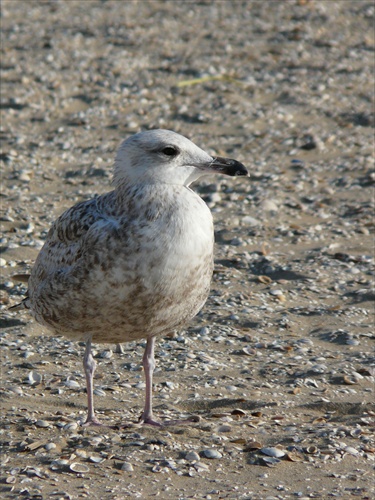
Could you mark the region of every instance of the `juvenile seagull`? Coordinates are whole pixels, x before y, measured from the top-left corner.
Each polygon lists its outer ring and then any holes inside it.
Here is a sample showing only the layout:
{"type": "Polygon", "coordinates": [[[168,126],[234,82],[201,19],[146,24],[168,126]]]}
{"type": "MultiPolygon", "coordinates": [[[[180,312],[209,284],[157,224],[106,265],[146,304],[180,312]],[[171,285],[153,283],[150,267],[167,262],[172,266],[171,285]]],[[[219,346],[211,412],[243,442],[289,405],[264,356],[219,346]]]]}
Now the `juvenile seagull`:
{"type": "Polygon", "coordinates": [[[76,204],[65,212],[55,221],[37,258],[28,282],[28,295],[22,303],[38,322],[57,334],[86,343],[83,363],[87,387],[88,411],[85,425],[102,425],[94,413],[93,392],[93,378],[96,365],[91,349],[91,343],[120,343],[146,338],[147,342],[143,360],[146,385],[145,405],[139,421],[153,425],[162,425],[154,419],[152,409],[152,384],[155,337],[168,334],[181,327],[198,313],[208,297],[213,269],[213,251],[214,241],[212,217],[208,205],[188,186],[203,175],[215,172],[232,176],[248,174],[246,168],[236,160],[211,156],[183,136],[168,130],[151,130],[136,134],[122,143],[116,156],[114,168],[114,190],[93,199],[76,204]]]}

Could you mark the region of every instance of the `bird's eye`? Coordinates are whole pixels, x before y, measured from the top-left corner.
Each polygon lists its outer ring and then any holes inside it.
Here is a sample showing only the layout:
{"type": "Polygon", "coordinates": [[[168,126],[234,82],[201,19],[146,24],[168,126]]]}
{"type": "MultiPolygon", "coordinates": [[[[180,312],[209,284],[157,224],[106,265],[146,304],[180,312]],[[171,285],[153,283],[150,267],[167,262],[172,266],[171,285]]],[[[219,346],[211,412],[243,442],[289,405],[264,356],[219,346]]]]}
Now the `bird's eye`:
{"type": "Polygon", "coordinates": [[[161,152],[165,155],[168,156],[177,156],[179,152],[178,149],[172,146],[167,146],[163,148],[161,152]]]}

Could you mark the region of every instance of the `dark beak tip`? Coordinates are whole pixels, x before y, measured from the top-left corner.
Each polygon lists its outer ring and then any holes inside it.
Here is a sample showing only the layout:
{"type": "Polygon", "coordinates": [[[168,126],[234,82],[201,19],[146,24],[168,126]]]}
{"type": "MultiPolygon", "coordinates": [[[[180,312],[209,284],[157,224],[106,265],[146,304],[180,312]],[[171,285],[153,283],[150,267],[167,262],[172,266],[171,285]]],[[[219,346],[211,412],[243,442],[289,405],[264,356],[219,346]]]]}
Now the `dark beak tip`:
{"type": "Polygon", "coordinates": [[[209,166],[212,171],[216,171],[224,174],[230,176],[249,176],[248,171],[242,163],[236,160],[229,158],[220,157],[216,157],[213,161],[209,166]]]}

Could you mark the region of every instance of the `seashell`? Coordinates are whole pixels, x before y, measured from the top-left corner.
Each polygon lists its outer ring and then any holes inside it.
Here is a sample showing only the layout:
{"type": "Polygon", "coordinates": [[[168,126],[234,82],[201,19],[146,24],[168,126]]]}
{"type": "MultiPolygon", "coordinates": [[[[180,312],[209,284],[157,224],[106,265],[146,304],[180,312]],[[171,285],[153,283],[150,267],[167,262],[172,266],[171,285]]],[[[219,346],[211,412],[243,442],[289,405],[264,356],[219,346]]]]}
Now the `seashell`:
{"type": "Polygon", "coordinates": [[[73,462],[69,467],[69,468],[72,472],[79,473],[85,473],[89,472],[89,468],[87,465],[77,462],[73,462]]]}
{"type": "Polygon", "coordinates": [[[63,429],[67,431],[74,431],[78,428],[78,424],[75,422],[69,422],[63,426],[63,429]]]}
{"type": "Polygon", "coordinates": [[[69,461],[65,459],[57,459],[52,462],[50,468],[53,470],[64,469],[68,464],[69,466],[69,461]]]}
{"type": "Polygon", "coordinates": [[[93,390],[94,394],[95,395],[101,397],[107,396],[106,395],[106,394],[104,390],[100,388],[97,388],[93,390]]]}
{"type": "Polygon", "coordinates": [[[279,463],[282,461],[277,458],[273,457],[261,457],[259,460],[261,464],[265,465],[269,467],[274,467],[279,463]]]}
{"type": "Polygon", "coordinates": [[[314,424],[321,423],[325,423],[328,421],[323,417],[318,417],[314,419],[312,423],[314,424]]]}
{"type": "Polygon", "coordinates": [[[252,349],[254,348],[248,347],[244,347],[240,352],[249,356],[254,356],[256,354],[256,350],[252,349]]]}
{"type": "Polygon", "coordinates": [[[313,446],[310,446],[306,448],[306,452],[309,454],[315,454],[319,453],[319,449],[315,446],[311,445],[313,446]]]}
{"type": "Polygon", "coordinates": [[[272,279],[269,277],[265,275],[261,275],[257,277],[258,281],[264,284],[268,284],[272,283],[272,279]]]}
{"type": "Polygon", "coordinates": [[[104,458],[100,456],[94,456],[94,455],[89,457],[89,460],[94,463],[103,463],[101,462],[105,461],[105,458],[104,458]]]}
{"type": "Polygon", "coordinates": [[[204,472],[209,471],[209,467],[208,465],[203,463],[204,462],[198,462],[193,465],[195,470],[199,473],[200,472],[204,472]]]}
{"type": "Polygon", "coordinates": [[[206,458],[211,459],[217,459],[222,458],[222,454],[215,449],[207,449],[202,451],[202,455],[206,458]]]}
{"type": "Polygon", "coordinates": [[[200,459],[200,458],[199,454],[195,451],[189,451],[185,456],[185,460],[189,461],[190,462],[194,462],[194,461],[198,462],[200,459]]]}
{"type": "Polygon", "coordinates": [[[97,446],[102,442],[103,438],[99,436],[96,436],[94,437],[89,440],[89,444],[92,446],[97,446]]]}
{"type": "Polygon", "coordinates": [[[260,449],[262,448],[262,444],[260,442],[253,440],[248,442],[247,442],[244,449],[245,452],[260,449]]]}
{"type": "Polygon", "coordinates": [[[39,385],[42,381],[43,378],[42,375],[35,371],[30,371],[28,377],[28,381],[30,385],[39,385]]]}
{"type": "Polygon", "coordinates": [[[128,472],[132,472],[134,469],[131,463],[127,462],[124,462],[121,467],[121,470],[124,471],[128,472]]]}
{"type": "Polygon", "coordinates": [[[265,447],[260,449],[260,451],[264,454],[270,457],[280,458],[284,456],[285,454],[285,452],[275,447],[265,447]]]}
{"type": "Polygon", "coordinates": [[[51,442],[52,443],[47,443],[44,447],[46,451],[49,451],[54,449],[58,447],[57,446],[56,444],[51,442]]]}
{"type": "Polygon", "coordinates": [[[25,446],[25,450],[32,451],[37,449],[46,445],[46,442],[44,438],[43,440],[33,441],[35,442],[30,443],[25,446]]]}
{"type": "Polygon", "coordinates": [[[359,451],[353,447],[349,446],[348,446],[344,448],[344,451],[354,456],[357,456],[359,453],[359,451]]]}
{"type": "Polygon", "coordinates": [[[292,452],[287,452],[285,455],[286,459],[292,462],[299,462],[303,461],[303,456],[299,453],[294,451],[292,452]]]}
{"type": "Polygon", "coordinates": [[[64,385],[70,389],[78,389],[80,388],[80,384],[74,380],[69,379],[64,382],[64,385]]]}
{"type": "Polygon", "coordinates": [[[46,428],[50,426],[50,423],[44,420],[37,420],[35,423],[36,426],[40,428],[46,428]]]}
{"type": "Polygon", "coordinates": [[[227,433],[225,432],[230,432],[232,431],[232,427],[231,426],[227,424],[222,424],[224,425],[219,426],[217,429],[218,432],[222,432],[227,433]]]}
{"type": "Polygon", "coordinates": [[[8,484],[12,484],[16,483],[16,479],[17,480],[15,476],[8,476],[5,481],[8,484]]]}
{"type": "Polygon", "coordinates": [[[111,350],[108,350],[101,352],[99,355],[100,358],[105,359],[111,359],[113,355],[113,351],[111,350]]]}
{"type": "Polygon", "coordinates": [[[231,415],[235,415],[239,417],[244,417],[246,416],[246,412],[240,409],[240,408],[236,408],[230,412],[231,415]]]}
{"type": "Polygon", "coordinates": [[[355,379],[354,377],[350,377],[346,375],[344,375],[343,378],[344,383],[348,385],[354,385],[358,383],[355,379]]]}
{"type": "Polygon", "coordinates": [[[230,441],[230,442],[238,444],[246,444],[246,440],[243,438],[237,438],[230,441]]]}

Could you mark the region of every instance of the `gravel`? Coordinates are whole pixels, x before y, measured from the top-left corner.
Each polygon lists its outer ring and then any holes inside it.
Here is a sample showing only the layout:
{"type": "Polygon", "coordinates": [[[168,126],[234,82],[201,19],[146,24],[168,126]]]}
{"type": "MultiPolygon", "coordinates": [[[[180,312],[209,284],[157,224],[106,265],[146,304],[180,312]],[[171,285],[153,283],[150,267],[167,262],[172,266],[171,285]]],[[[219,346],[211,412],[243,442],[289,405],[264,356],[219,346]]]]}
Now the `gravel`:
{"type": "Polygon", "coordinates": [[[373,497],[374,437],[374,379],[372,341],[374,317],[374,111],[374,3],[369,1],[293,0],[282,2],[239,1],[159,2],[2,0],[1,161],[2,165],[1,318],[2,410],[2,498],[10,498],[146,498],[181,499],[200,498],[264,499],[373,497]],[[84,377],[81,362],[83,346],[63,338],[50,338],[29,316],[7,310],[24,295],[27,285],[14,275],[28,273],[52,222],[66,207],[109,189],[114,154],[119,142],[136,131],[158,127],[176,130],[212,154],[236,158],[249,168],[251,179],[208,178],[195,187],[213,211],[217,241],[214,279],[208,304],[183,332],[158,342],[154,400],[156,415],[163,418],[197,417],[192,425],[157,429],[136,424],[121,429],[122,421],[136,422],[141,410],[138,405],[144,382],[140,364],[144,343],[97,346],[96,398],[100,419],[118,428],[85,429],[78,425],[85,411],[84,377]]]}

